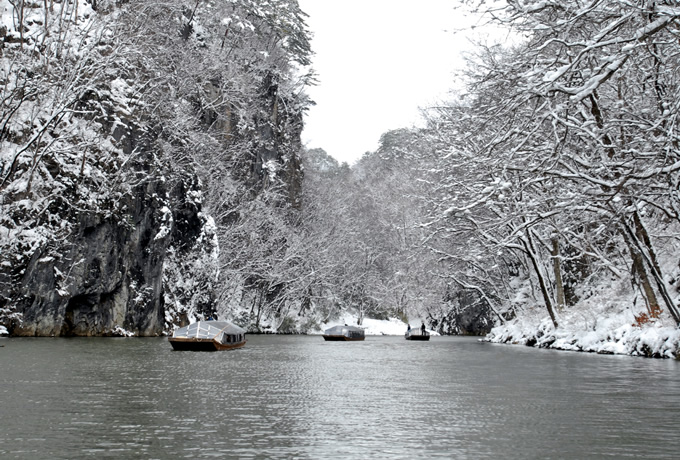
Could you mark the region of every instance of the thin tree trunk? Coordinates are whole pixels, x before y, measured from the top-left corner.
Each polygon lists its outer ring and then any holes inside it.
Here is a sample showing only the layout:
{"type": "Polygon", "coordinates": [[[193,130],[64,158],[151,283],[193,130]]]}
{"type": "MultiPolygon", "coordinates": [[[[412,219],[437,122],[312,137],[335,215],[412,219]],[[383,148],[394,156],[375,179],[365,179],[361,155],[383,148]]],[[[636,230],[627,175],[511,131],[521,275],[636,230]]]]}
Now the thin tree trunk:
{"type": "Polygon", "coordinates": [[[24,19],[24,0],[21,0],[20,4],[19,17],[19,21],[20,43],[20,49],[23,50],[24,38],[24,25],[23,27],[24,19]]]}
{"type": "Polygon", "coordinates": [[[551,297],[537,257],[537,255],[534,250],[534,246],[530,234],[531,234],[530,230],[527,230],[527,240],[521,239],[522,243],[524,246],[531,261],[538,278],[540,288],[544,299],[545,305],[555,328],[558,328],[558,324],[554,310],[551,297]]]}
{"type": "Polygon", "coordinates": [[[648,233],[638,213],[636,211],[633,216],[635,227],[635,243],[639,248],[643,257],[647,262],[657,285],[658,290],[669,312],[678,326],[680,326],[680,312],[674,302],[663,277],[662,271],[658,262],[657,256],[648,233]],[[644,242],[644,248],[641,246],[644,242]]]}
{"type": "Polygon", "coordinates": [[[622,234],[625,242],[628,247],[632,261],[632,269],[633,275],[637,274],[643,289],[644,294],[648,302],[648,310],[651,316],[657,315],[660,309],[656,295],[649,279],[642,255],[632,240],[630,229],[627,224],[623,222],[622,234]]]}
{"type": "Polygon", "coordinates": [[[44,21],[45,35],[44,35],[42,43],[44,44],[46,38],[49,34],[48,19],[49,19],[48,12],[48,5],[47,0],[43,0],[44,4],[45,13],[44,17],[44,21]]]}
{"type": "Polygon", "coordinates": [[[59,13],[58,37],[57,47],[56,52],[56,56],[59,60],[61,57],[62,50],[66,33],[64,31],[64,14],[66,1],[62,0],[59,13]],[[64,37],[62,37],[62,32],[64,32],[64,37]]]}
{"type": "Polygon", "coordinates": [[[258,304],[257,310],[256,321],[255,325],[258,330],[262,314],[262,308],[264,301],[265,295],[265,291],[264,286],[260,288],[260,298],[258,304]]]}
{"type": "Polygon", "coordinates": [[[552,251],[551,255],[553,260],[553,269],[555,280],[557,307],[556,307],[558,311],[562,311],[566,303],[562,276],[561,271],[561,260],[559,250],[559,242],[557,233],[553,233],[551,237],[552,245],[552,251]]]}
{"type": "Polygon", "coordinates": [[[84,171],[86,163],[87,153],[87,148],[85,147],[83,148],[83,152],[82,159],[80,169],[80,173],[79,175],[81,179],[84,175],[84,171]]]}

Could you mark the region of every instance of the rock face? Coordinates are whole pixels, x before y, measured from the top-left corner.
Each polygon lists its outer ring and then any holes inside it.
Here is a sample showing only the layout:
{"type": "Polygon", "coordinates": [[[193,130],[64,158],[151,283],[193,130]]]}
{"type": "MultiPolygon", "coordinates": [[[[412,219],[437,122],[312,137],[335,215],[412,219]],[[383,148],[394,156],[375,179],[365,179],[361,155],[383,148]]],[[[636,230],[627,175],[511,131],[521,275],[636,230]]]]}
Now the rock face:
{"type": "MultiPolygon", "coordinates": [[[[201,214],[200,206],[186,196],[197,191],[180,186],[169,189],[162,180],[148,181],[122,206],[130,211],[128,215],[104,217],[93,213],[79,214],[75,233],[66,241],[36,251],[25,268],[15,291],[15,311],[20,314],[20,320],[7,324],[10,334],[18,336],[87,336],[126,335],[151,336],[163,334],[167,330],[164,294],[169,290],[174,292],[173,300],[181,304],[189,304],[188,298],[197,295],[189,290],[178,294],[176,289],[164,286],[164,264],[172,265],[176,274],[174,280],[180,279],[187,285],[187,279],[201,279],[201,274],[191,273],[192,265],[178,267],[168,260],[168,253],[179,254],[183,261],[198,259],[197,255],[216,249],[211,241],[202,241],[206,220],[201,214]]],[[[201,298],[207,300],[198,305],[193,301],[193,312],[208,316],[214,312],[211,287],[203,284],[201,298]]]]}
{"type": "Polygon", "coordinates": [[[490,332],[494,324],[492,317],[493,313],[489,307],[485,303],[481,301],[475,293],[459,291],[448,297],[447,300],[451,306],[449,313],[436,324],[434,325],[440,333],[462,335],[485,335],[490,332]]]}
{"type": "MultiPolygon", "coordinates": [[[[0,286],[4,292],[0,292],[0,318],[12,336],[87,336],[120,335],[152,336],[162,334],[168,328],[165,307],[164,264],[172,266],[175,272],[174,281],[183,281],[206,277],[203,272],[190,265],[177,268],[168,261],[168,253],[180,254],[182,261],[193,261],[216,251],[215,242],[202,240],[207,219],[201,214],[200,183],[190,172],[172,172],[172,183],[166,180],[167,175],[154,156],[154,145],[142,131],[129,130],[123,133],[112,133],[127,155],[139,152],[129,167],[129,176],[145,178],[126,192],[91,209],[74,210],[72,196],[54,197],[49,207],[49,215],[58,223],[50,228],[54,238],[35,247],[26,258],[0,266],[0,286]],[[58,231],[59,226],[70,229],[66,233],[58,231]]],[[[209,292],[202,294],[203,303],[197,306],[192,304],[193,312],[210,314],[214,306],[209,292]]],[[[187,303],[182,296],[193,296],[192,291],[173,296],[177,303],[187,303]]],[[[203,286],[203,291],[209,291],[211,286],[203,286]]]]}
{"type": "MultiPolygon", "coordinates": [[[[219,282],[218,242],[229,238],[230,226],[240,217],[254,215],[251,222],[273,215],[272,223],[287,222],[289,208],[299,207],[302,175],[298,155],[302,118],[307,102],[293,83],[291,60],[304,63],[309,50],[302,21],[290,50],[280,13],[297,14],[297,5],[265,7],[248,2],[197,3],[188,16],[175,3],[81,2],[72,21],[42,21],[49,14],[47,4],[35,5],[12,31],[0,30],[21,40],[0,52],[0,59],[11,70],[0,89],[3,102],[0,159],[0,323],[11,335],[40,336],[158,335],[185,321],[214,316],[219,282]],[[250,17],[246,30],[224,32],[224,19],[250,17]],[[221,219],[219,228],[202,210],[204,196],[206,208],[221,219]],[[268,195],[256,206],[249,206],[262,192],[268,195]],[[35,43],[44,43],[39,52],[30,51],[35,43]],[[78,52],[61,51],[73,43],[78,52]],[[272,53],[273,42],[282,46],[272,53]],[[227,54],[215,54],[216,46],[227,54]],[[222,60],[231,55],[228,66],[222,60]]],[[[249,244],[254,231],[235,239],[235,252],[249,244]]]]}
{"type": "Polygon", "coordinates": [[[42,251],[36,252],[25,271],[22,281],[22,293],[17,310],[23,313],[22,321],[10,330],[13,335],[62,336],[85,336],[117,334],[126,331],[139,335],[157,335],[163,332],[162,267],[165,253],[170,241],[169,234],[161,234],[164,219],[168,221],[167,208],[155,197],[165,196],[164,183],[150,182],[138,189],[127,205],[130,212],[126,221],[89,214],[79,215],[76,235],[51,253],[63,254],[61,258],[44,257],[42,251]]]}

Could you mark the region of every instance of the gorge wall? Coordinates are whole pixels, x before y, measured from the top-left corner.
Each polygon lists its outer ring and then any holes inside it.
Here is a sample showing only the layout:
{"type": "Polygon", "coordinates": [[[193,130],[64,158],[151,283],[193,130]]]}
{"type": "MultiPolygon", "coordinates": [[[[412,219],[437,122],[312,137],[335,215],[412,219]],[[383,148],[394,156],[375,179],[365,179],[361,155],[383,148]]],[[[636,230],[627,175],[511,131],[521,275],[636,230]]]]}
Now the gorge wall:
{"type": "MultiPolygon", "coordinates": [[[[45,336],[160,335],[192,320],[215,316],[221,285],[219,240],[228,241],[236,218],[225,210],[236,204],[238,219],[247,214],[247,205],[267,188],[281,190],[285,199],[272,201],[271,206],[280,207],[294,200],[302,177],[296,150],[300,144],[302,104],[288,96],[298,91],[290,87],[286,68],[301,40],[275,42],[292,29],[281,22],[297,2],[286,5],[257,5],[245,0],[218,5],[169,0],[147,3],[78,0],[50,9],[47,4],[2,2],[2,15],[21,19],[13,28],[2,28],[0,56],[3,65],[0,122],[0,325],[14,336],[45,336]],[[285,99],[295,110],[277,107],[285,99]]],[[[244,239],[234,238],[234,245],[244,245],[244,239]]]]}

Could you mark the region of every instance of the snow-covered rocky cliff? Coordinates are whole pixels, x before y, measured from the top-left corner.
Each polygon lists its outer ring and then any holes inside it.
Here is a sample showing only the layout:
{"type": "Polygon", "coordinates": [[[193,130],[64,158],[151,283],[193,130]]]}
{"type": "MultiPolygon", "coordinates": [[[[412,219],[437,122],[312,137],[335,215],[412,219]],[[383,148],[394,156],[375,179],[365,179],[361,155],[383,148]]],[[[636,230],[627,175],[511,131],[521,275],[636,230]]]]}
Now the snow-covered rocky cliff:
{"type": "MultiPolygon", "coordinates": [[[[294,149],[299,144],[302,104],[297,104],[287,95],[300,92],[288,83],[285,65],[304,43],[281,37],[280,43],[269,38],[291,32],[280,5],[258,4],[246,0],[217,5],[184,1],[137,2],[98,0],[63,0],[15,2],[0,0],[0,326],[11,335],[158,335],[194,319],[216,315],[220,239],[230,242],[223,232],[245,215],[238,207],[258,196],[272,182],[294,203],[301,176],[294,149]]],[[[232,243],[240,248],[242,239],[232,243]]]]}

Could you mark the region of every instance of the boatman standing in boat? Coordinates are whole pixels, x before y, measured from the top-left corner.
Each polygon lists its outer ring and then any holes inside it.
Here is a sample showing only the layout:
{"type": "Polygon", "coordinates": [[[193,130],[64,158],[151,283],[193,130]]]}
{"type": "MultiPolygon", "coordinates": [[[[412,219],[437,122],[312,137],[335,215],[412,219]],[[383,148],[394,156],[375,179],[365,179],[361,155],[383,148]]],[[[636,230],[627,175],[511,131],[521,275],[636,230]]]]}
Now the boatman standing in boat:
{"type": "Polygon", "coordinates": [[[422,323],[421,321],[421,334],[424,335],[425,335],[426,328],[423,321],[422,323]]]}

